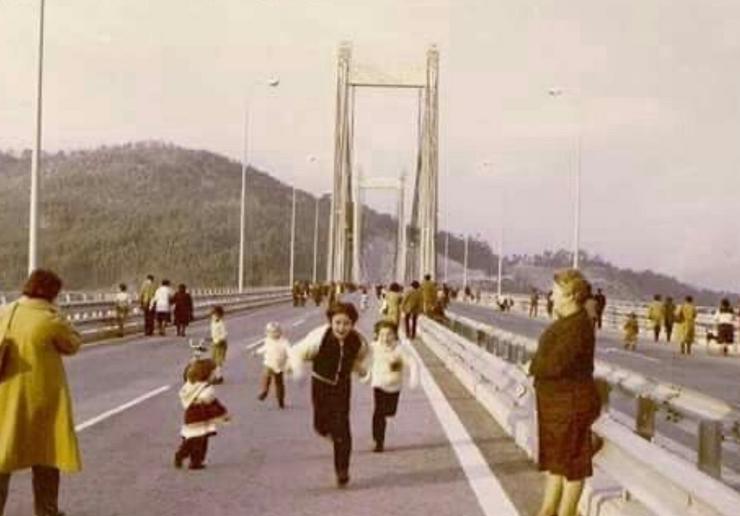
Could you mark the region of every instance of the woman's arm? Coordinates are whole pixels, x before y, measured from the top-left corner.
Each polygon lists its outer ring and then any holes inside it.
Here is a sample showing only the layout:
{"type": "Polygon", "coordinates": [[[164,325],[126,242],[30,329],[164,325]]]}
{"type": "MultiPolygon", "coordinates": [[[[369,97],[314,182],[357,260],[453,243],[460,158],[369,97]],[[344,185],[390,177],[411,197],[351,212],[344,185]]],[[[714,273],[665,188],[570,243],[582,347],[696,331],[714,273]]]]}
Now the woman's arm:
{"type": "Polygon", "coordinates": [[[324,336],[329,329],[328,325],[323,325],[309,332],[300,342],[288,349],[288,362],[295,378],[300,378],[303,374],[303,364],[308,361],[311,361],[317,354],[324,336]]]}
{"type": "Polygon", "coordinates": [[[58,352],[65,355],[71,355],[76,353],[79,349],[82,342],[81,337],[77,330],[58,313],[54,313],[51,323],[51,341],[53,345],[58,352]]]}

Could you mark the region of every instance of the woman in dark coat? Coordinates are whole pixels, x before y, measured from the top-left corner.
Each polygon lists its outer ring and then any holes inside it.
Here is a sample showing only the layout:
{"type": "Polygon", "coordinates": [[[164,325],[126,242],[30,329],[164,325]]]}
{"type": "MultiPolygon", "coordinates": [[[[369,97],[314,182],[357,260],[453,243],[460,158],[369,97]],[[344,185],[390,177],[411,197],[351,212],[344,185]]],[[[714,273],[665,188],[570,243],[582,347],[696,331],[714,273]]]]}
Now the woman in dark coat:
{"type": "Polygon", "coordinates": [[[544,498],[538,516],[575,516],[585,478],[592,475],[591,459],[594,452],[592,441],[591,426],[600,413],[600,402],[593,376],[595,339],[593,323],[582,306],[588,294],[588,283],[580,272],[570,269],[555,273],[553,288],[554,311],[557,318],[541,335],[537,351],[530,366],[536,392],[539,441],[539,468],[547,472],[544,498]]]}
{"type": "Polygon", "coordinates": [[[174,323],[176,327],[178,336],[185,336],[185,331],[187,326],[193,319],[193,301],[191,296],[187,291],[186,285],[180,284],[173,298],[174,310],[174,323]]]}

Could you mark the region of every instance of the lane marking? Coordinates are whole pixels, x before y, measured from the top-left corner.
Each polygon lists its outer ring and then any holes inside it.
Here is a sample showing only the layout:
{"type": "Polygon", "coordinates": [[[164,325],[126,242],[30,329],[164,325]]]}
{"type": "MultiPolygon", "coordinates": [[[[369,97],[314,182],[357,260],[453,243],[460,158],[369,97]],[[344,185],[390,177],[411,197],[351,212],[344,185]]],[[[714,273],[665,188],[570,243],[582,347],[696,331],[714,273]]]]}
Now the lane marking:
{"type": "Polygon", "coordinates": [[[434,379],[415,348],[409,347],[419,364],[421,384],[430,403],[454,451],[483,512],[487,516],[497,516],[520,515],[498,480],[493,473],[476,445],[434,379]]]}
{"type": "Polygon", "coordinates": [[[291,327],[296,327],[306,322],[307,318],[304,317],[290,324],[291,327]]]}
{"type": "Polygon", "coordinates": [[[166,385],[153,390],[126,403],[103,413],[76,426],[75,430],[79,432],[126,410],[160,394],[167,391],[171,388],[171,385],[166,385]]]}
{"type": "Polygon", "coordinates": [[[604,353],[616,353],[631,357],[638,358],[656,363],[662,363],[662,361],[636,352],[615,348],[608,348],[604,349],[600,349],[599,352],[604,353]]]}
{"type": "Polygon", "coordinates": [[[264,340],[264,338],[259,338],[261,339],[252,342],[248,344],[244,347],[245,350],[250,351],[255,348],[262,344],[264,340]]]}

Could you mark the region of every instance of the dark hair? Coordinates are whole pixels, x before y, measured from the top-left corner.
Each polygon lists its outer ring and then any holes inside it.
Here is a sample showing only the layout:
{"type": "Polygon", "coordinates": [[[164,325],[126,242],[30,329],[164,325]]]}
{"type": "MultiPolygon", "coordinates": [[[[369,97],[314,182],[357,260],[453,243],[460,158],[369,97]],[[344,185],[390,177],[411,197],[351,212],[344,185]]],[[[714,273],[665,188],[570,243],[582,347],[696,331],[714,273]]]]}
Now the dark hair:
{"type": "Polygon", "coordinates": [[[418,289],[420,286],[419,282],[415,280],[411,282],[411,287],[415,289],[418,289]]]}
{"type": "Polygon", "coordinates": [[[163,279],[161,283],[164,286],[168,286],[170,285],[170,281],[167,279],[163,279]]]}
{"type": "Polygon", "coordinates": [[[723,298],[720,303],[720,308],[723,309],[727,310],[730,309],[731,311],[731,306],[730,302],[728,298],[723,298]]]}
{"type": "Polygon", "coordinates": [[[429,274],[425,274],[424,279],[425,280],[429,281],[430,279],[431,281],[431,275],[429,274]]]}
{"type": "Polygon", "coordinates": [[[216,368],[215,362],[209,358],[204,359],[199,359],[190,364],[187,369],[186,376],[187,380],[192,383],[199,382],[206,382],[210,377],[212,373],[216,368]]]}
{"type": "Polygon", "coordinates": [[[178,289],[181,291],[185,291],[187,287],[186,286],[186,285],[182,283],[178,285],[178,289]]]}
{"type": "Polygon", "coordinates": [[[566,269],[555,272],[554,280],[566,294],[572,294],[574,300],[578,306],[582,306],[590,293],[590,285],[581,272],[575,269],[566,269]]]}
{"type": "Polygon", "coordinates": [[[124,283],[120,283],[119,286],[119,290],[123,292],[125,292],[127,289],[127,285],[124,283]]]}
{"type": "Polygon", "coordinates": [[[341,314],[345,315],[351,320],[353,324],[357,322],[359,315],[355,307],[352,303],[342,302],[337,302],[332,305],[326,312],[327,319],[328,319],[330,323],[334,316],[341,314]]]}
{"type": "Polygon", "coordinates": [[[152,280],[152,281],[154,280],[154,276],[150,274],[149,273],[146,277],[146,279],[152,280]]]}
{"type": "Polygon", "coordinates": [[[394,282],[390,285],[389,289],[390,291],[395,292],[402,292],[403,289],[402,289],[401,285],[396,282],[394,282]]]}
{"type": "Polygon", "coordinates": [[[689,295],[685,297],[685,301],[690,303],[693,302],[693,297],[689,295]]]}
{"type": "Polygon", "coordinates": [[[223,317],[224,313],[224,309],[222,306],[218,305],[217,305],[212,308],[212,313],[219,316],[219,317],[223,317]]]}
{"type": "Polygon", "coordinates": [[[374,332],[376,336],[378,335],[380,330],[384,328],[389,328],[398,339],[398,326],[391,321],[387,320],[380,320],[375,323],[374,328],[374,332]]]}
{"type": "Polygon", "coordinates": [[[30,298],[38,298],[53,302],[61,290],[62,286],[62,281],[57,274],[49,270],[43,269],[36,269],[29,276],[24,285],[22,294],[30,298]]]}
{"type": "Polygon", "coordinates": [[[662,298],[663,297],[659,294],[655,294],[654,296],[654,300],[656,301],[660,301],[662,298]]]}

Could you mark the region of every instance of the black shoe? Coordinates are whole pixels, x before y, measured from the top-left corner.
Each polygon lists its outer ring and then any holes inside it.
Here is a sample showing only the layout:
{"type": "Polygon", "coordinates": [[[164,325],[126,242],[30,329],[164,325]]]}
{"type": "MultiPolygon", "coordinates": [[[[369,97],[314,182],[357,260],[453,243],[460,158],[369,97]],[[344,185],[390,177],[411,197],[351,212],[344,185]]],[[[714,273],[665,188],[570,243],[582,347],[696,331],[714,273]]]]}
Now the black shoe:
{"type": "Polygon", "coordinates": [[[264,392],[260,394],[259,394],[257,398],[260,401],[264,401],[266,399],[267,395],[268,394],[264,392]]]}
{"type": "Polygon", "coordinates": [[[342,473],[337,473],[337,487],[342,488],[346,487],[350,480],[348,472],[340,472],[342,473]]]}
{"type": "Polygon", "coordinates": [[[279,408],[281,409],[285,409],[285,403],[283,401],[279,401],[278,404],[279,408]]]}
{"type": "Polygon", "coordinates": [[[375,446],[373,450],[374,453],[382,453],[384,450],[384,444],[381,442],[376,442],[375,446]]]}
{"type": "Polygon", "coordinates": [[[199,470],[206,469],[206,465],[204,464],[190,464],[189,469],[192,470],[199,470]]]}
{"type": "Polygon", "coordinates": [[[182,468],[183,462],[183,460],[176,454],[175,453],[174,462],[174,467],[178,469],[182,468]]]}

